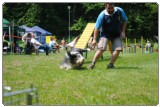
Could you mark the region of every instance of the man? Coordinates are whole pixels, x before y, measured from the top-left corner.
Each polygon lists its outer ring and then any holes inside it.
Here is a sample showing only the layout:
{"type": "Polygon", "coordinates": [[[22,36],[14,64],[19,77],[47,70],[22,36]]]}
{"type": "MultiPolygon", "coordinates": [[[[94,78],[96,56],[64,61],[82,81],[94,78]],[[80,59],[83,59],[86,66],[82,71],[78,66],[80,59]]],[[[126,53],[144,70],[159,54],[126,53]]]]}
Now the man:
{"type": "Polygon", "coordinates": [[[107,67],[108,69],[111,68],[115,68],[114,65],[114,64],[116,60],[119,55],[120,51],[122,51],[122,41],[121,37],[124,38],[125,38],[125,32],[127,24],[127,17],[122,8],[118,7],[115,7],[113,3],[106,3],[105,8],[105,10],[101,12],[97,19],[94,31],[94,37],[92,42],[92,46],[95,46],[96,44],[96,40],[98,36],[100,30],[101,28],[101,33],[100,35],[101,37],[98,44],[98,50],[95,54],[91,64],[86,68],[91,69],[93,69],[97,60],[101,57],[103,53],[106,49],[107,47],[107,43],[110,41],[112,44],[112,54],[110,62],[107,67]]]}
{"type": "Polygon", "coordinates": [[[31,42],[33,45],[35,49],[44,49],[46,51],[46,55],[49,55],[49,51],[50,47],[46,44],[42,44],[38,42],[35,38],[36,37],[32,32],[31,37],[32,35],[31,42]]]}
{"type": "Polygon", "coordinates": [[[22,37],[22,41],[26,44],[27,44],[27,40],[30,40],[31,38],[31,36],[32,32],[28,32],[30,33],[25,33],[22,37]]]}
{"type": "Polygon", "coordinates": [[[29,33],[25,33],[22,37],[22,41],[24,42],[25,48],[25,54],[31,54],[32,52],[31,53],[33,46],[32,44],[31,46],[31,38],[32,32],[27,32],[29,33]]]}

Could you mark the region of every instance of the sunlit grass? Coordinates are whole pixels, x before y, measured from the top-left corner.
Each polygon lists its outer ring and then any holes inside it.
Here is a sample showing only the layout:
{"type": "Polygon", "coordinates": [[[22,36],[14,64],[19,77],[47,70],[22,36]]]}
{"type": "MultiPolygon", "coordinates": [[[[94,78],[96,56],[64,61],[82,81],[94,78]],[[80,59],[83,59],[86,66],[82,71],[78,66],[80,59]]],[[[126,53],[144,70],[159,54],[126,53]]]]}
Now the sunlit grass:
{"type": "Polygon", "coordinates": [[[138,53],[121,53],[118,59],[115,64],[117,69],[106,69],[107,64],[109,63],[110,57],[110,53],[105,51],[104,55],[104,59],[100,59],[93,70],[87,70],[86,67],[90,64],[93,57],[94,53],[93,51],[88,53],[88,57],[85,62],[81,70],[72,69],[67,71],[59,69],[59,64],[63,59],[64,55],[64,51],[61,51],[61,53],[53,53],[48,56],[42,53],[37,56],[35,54],[29,55],[3,55],[2,64],[3,62],[3,73],[2,71],[3,79],[3,85],[11,86],[13,91],[23,89],[29,87],[32,82],[38,90],[40,99],[40,105],[157,105],[158,103],[158,53],[145,54],[140,52],[138,53]]]}

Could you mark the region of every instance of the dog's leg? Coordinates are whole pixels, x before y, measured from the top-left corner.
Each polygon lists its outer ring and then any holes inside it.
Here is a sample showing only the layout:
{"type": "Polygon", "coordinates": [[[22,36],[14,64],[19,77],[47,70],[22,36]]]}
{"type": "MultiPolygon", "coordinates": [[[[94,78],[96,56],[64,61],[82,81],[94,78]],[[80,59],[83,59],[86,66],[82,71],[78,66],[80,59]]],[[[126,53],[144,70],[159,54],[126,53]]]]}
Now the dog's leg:
{"type": "Polygon", "coordinates": [[[64,65],[60,65],[60,69],[65,69],[65,66],[64,65]]]}
{"type": "Polygon", "coordinates": [[[66,69],[67,70],[72,69],[72,67],[71,66],[67,66],[66,69]]]}

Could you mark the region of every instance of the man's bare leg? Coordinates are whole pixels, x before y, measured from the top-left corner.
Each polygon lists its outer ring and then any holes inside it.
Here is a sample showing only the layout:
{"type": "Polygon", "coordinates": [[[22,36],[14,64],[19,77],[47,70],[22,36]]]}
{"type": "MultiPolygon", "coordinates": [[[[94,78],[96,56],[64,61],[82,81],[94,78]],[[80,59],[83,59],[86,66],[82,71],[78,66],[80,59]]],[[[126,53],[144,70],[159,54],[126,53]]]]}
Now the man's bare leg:
{"type": "Polygon", "coordinates": [[[118,57],[119,56],[120,50],[117,50],[113,51],[111,58],[110,63],[107,68],[114,67],[114,64],[118,57]]]}
{"type": "Polygon", "coordinates": [[[95,64],[97,61],[102,55],[104,51],[100,50],[98,50],[95,54],[93,59],[91,65],[90,65],[86,68],[91,69],[93,69],[95,65],[95,64]]]}

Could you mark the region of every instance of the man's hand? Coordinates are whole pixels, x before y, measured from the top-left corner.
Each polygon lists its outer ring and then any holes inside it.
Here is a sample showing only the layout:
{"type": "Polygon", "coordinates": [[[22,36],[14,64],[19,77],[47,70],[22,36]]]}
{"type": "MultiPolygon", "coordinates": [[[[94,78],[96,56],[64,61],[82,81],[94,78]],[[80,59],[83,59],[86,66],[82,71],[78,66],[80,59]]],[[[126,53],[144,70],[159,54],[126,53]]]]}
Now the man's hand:
{"type": "Polygon", "coordinates": [[[92,43],[92,49],[94,49],[97,43],[96,40],[93,40],[92,43]]]}
{"type": "Polygon", "coordinates": [[[121,32],[121,35],[122,39],[125,39],[125,32],[121,32]]]}

